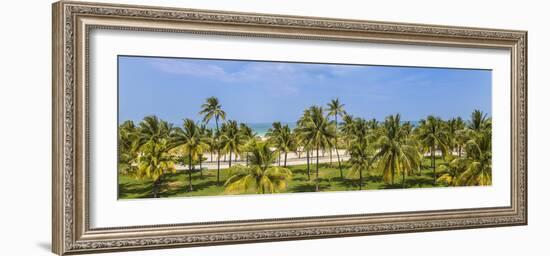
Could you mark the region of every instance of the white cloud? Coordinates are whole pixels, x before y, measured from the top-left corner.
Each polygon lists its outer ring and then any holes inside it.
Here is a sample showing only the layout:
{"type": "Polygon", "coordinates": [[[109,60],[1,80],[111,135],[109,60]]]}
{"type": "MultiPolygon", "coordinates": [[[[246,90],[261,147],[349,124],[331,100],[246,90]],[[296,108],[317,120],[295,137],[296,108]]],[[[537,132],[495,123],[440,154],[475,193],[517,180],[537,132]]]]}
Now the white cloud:
{"type": "Polygon", "coordinates": [[[294,64],[271,62],[250,62],[244,63],[238,69],[232,70],[214,62],[202,61],[195,61],[172,59],[155,59],[152,63],[153,67],[161,72],[203,78],[233,84],[239,86],[263,86],[273,93],[278,94],[293,94],[297,92],[306,84],[312,84],[336,77],[342,77],[351,75],[351,73],[365,67],[346,65],[318,65],[294,64]]]}
{"type": "Polygon", "coordinates": [[[157,60],[152,62],[152,66],[157,69],[163,72],[174,74],[188,75],[202,77],[221,77],[228,76],[224,69],[216,65],[212,65],[208,64],[204,65],[199,65],[188,62],[173,60],[163,59],[165,60],[157,60]]]}

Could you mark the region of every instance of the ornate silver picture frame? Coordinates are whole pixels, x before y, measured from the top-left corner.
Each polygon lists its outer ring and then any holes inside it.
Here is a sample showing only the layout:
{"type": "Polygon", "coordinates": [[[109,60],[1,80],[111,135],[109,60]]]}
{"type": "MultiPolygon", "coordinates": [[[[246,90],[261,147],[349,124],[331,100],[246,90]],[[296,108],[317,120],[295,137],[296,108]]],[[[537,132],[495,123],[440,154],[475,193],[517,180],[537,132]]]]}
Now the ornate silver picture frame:
{"type": "Polygon", "coordinates": [[[53,160],[52,164],[53,228],[52,243],[53,251],[59,255],[96,252],[260,242],[427,231],[522,225],[527,225],[527,32],[497,29],[473,28],[337,19],[212,11],[142,6],[118,5],[63,1],[53,4],[53,107],[53,160]],[[159,38],[165,33],[183,33],[248,37],[296,39],[306,42],[314,40],[409,45],[457,47],[487,49],[502,49],[510,51],[510,145],[510,205],[478,208],[373,213],[223,221],[194,223],[181,222],[172,224],[94,228],[90,224],[91,201],[89,192],[90,150],[90,80],[89,67],[92,60],[89,54],[90,32],[96,30],[112,30],[158,32],[159,38]]]}

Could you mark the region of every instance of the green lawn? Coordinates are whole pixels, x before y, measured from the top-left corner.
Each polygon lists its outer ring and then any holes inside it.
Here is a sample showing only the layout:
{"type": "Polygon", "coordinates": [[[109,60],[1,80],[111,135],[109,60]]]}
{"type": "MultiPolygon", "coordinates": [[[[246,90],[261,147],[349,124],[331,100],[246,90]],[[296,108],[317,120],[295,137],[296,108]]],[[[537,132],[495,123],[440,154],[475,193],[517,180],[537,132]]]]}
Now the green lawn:
{"type": "MultiPolygon", "coordinates": [[[[194,191],[189,192],[188,181],[188,174],[185,172],[179,172],[175,174],[170,174],[165,176],[159,197],[203,196],[224,195],[224,190],[223,183],[229,176],[227,169],[221,169],[220,174],[221,185],[216,185],[216,170],[208,170],[203,172],[203,178],[198,171],[192,175],[193,187],[194,191]]],[[[351,177],[347,176],[349,167],[343,164],[344,175],[344,179],[340,179],[340,174],[337,163],[333,163],[332,167],[327,163],[319,165],[320,191],[347,191],[359,189],[359,182],[358,177],[351,177]]],[[[144,198],[148,198],[152,197],[152,181],[147,179],[141,180],[137,180],[130,176],[119,175],[119,199],[144,198]]],[[[289,166],[293,173],[293,177],[285,193],[308,192],[315,192],[315,165],[311,164],[311,180],[308,180],[307,165],[289,166]]],[[[433,182],[433,173],[430,167],[431,159],[423,159],[422,175],[411,175],[406,177],[405,182],[405,188],[421,188],[434,187],[433,182]]],[[[363,177],[364,181],[363,190],[374,190],[379,189],[402,188],[402,180],[401,176],[395,178],[395,185],[385,184],[382,179],[382,175],[373,170],[368,173],[363,172],[363,177]]],[[[436,166],[438,166],[443,162],[441,159],[436,159],[436,166]]],[[[438,184],[435,186],[444,186],[444,184],[438,184]]]]}

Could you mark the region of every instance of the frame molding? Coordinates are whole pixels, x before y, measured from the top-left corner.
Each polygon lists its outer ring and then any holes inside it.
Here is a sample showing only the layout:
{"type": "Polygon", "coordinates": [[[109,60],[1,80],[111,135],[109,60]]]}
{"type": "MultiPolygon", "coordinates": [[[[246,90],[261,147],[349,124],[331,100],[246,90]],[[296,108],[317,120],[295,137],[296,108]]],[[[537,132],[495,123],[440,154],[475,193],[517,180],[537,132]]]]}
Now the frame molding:
{"type": "Polygon", "coordinates": [[[248,13],[225,12],[172,8],[103,4],[63,1],[53,4],[52,83],[53,111],[52,130],[52,198],[53,204],[52,250],[59,255],[90,252],[243,243],[411,232],[519,225],[527,225],[527,31],[520,31],[411,24],[248,13]],[[238,221],[97,229],[90,229],[88,218],[88,195],[87,191],[88,159],[88,46],[89,32],[95,29],[105,29],[230,35],[258,37],[377,42],[388,43],[509,49],[512,55],[511,78],[512,93],[511,154],[511,205],[507,207],[371,214],[238,221]]]}

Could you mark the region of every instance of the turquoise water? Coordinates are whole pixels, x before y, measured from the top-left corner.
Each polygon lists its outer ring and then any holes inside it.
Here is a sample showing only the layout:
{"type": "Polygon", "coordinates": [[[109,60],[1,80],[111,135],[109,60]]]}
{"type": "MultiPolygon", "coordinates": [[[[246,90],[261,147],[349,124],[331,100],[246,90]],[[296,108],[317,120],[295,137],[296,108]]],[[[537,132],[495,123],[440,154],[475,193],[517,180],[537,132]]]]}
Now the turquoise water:
{"type": "MultiPolygon", "coordinates": [[[[247,123],[248,126],[259,136],[265,136],[268,130],[272,127],[272,123],[247,123]]],[[[288,125],[291,130],[292,130],[296,127],[296,123],[294,122],[281,122],[282,125],[288,125]]],[[[419,122],[417,121],[409,121],[413,126],[417,126],[419,122]]]]}
{"type": "MultiPolygon", "coordinates": [[[[248,126],[259,136],[265,136],[265,135],[270,128],[272,127],[272,123],[247,123],[248,126]]],[[[282,125],[288,125],[291,130],[295,128],[296,127],[296,123],[292,122],[281,122],[282,125]]]]}

